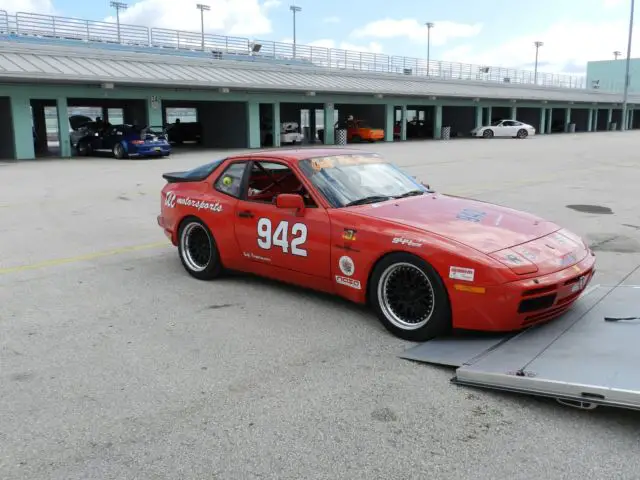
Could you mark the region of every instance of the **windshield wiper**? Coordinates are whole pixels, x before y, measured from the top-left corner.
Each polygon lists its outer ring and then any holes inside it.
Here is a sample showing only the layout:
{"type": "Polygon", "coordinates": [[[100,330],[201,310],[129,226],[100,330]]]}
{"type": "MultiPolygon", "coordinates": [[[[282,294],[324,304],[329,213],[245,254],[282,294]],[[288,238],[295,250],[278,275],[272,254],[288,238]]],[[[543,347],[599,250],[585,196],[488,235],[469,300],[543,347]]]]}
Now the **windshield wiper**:
{"type": "Polygon", "coordinates": [[[397,199],[404,198],[414,196],[422,195],[426,193],[428,193],[423,190],[412,190],[403,194],[393,197],[397,199]]]}
{"type": "Polygon", "coordinates": [[[374,195],[366,197],[350,202],[345,205],[347,207],[366,204],[379,202],[391,199],[393,197],[382,195],[374,195]]]}

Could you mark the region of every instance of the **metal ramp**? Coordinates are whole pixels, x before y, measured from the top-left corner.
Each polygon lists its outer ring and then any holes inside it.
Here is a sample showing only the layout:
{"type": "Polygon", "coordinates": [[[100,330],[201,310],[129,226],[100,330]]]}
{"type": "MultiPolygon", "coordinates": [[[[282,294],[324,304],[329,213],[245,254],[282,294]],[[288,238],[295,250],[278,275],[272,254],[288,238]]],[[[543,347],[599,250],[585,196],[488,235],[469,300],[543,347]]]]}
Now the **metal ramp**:
{"type": "Polygon", "coordinates": [[[571,310],[551,323],[531,328],[515,335],[471,338],[443,338],[426,342],[403,353],[401,357],[410,360],[457,367],[452,381],[457,384],[556,398],[561,403],[574,407],[590,409],[601,405],[640,410],[640,272],[636,269],[636,276],[628,275],[626,283],[614,286],[597,285],[586,290],[571,310]]]}

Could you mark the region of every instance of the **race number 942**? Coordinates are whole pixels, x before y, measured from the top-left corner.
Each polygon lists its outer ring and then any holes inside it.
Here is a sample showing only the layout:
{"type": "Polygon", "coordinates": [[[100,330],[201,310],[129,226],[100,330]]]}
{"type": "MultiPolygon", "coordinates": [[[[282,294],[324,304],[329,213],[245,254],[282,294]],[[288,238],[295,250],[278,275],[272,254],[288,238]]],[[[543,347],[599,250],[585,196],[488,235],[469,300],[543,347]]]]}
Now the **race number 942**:
{"type": "Polygon", "coordinates": [[[296,223],[291,227],[291,231],[289,232],[289,221],[281,221],[273,231],[271,219],[265,218],[260,218],[257,224],[258,242],[259,247],[266,250],[270,250],[274,247],[280,247],[284,253],[291,253],[292,255],[306,257],[307,255],[307,250],[303,248],[307,238],[307,226],[302,223],[296,223]],[[289,242],[289,233],[291,238],[289,242]]]}

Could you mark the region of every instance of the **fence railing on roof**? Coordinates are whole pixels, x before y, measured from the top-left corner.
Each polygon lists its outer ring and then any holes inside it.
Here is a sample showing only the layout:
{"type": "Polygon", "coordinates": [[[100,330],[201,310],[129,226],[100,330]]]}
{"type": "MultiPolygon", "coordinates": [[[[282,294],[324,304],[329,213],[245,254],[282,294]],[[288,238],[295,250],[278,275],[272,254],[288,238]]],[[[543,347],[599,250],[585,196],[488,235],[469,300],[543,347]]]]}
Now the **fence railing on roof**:
{"type": "Polygon", "coordinates": [[[375,73],[388,73],[427,77],[437,79],[464,80],[519,84],[578,89],[588,88],[585,77],[538,72],[536,81],[534,72],[498,67],[439,61],[427,61],[423,59],[364,52],[360,52],[305,45],[298,45],[269,41],[252,40],[245,38],[173,30],[105,22],[20,12],[13,16],[4,11],[0,11],[0,31],[14,34],[79,41],[176,50],[176,54],[186,50],[196,52],[201,51],[209,57],[213,52],[213,58],[237,57],[301,64],[311,64],[322,68],[352,70],[375,73]]]}
{"type": "Polygon", "coordinates": [[[18,12],[15,16],[15,34],[26,35],[92,42],[113,43],[115,44],[149,46],[149,31],[148,27],[122,24],[118,25],[113,23],[30,13],[18,12]]]}
{"type": "Polygon", "coordinates": [[[6,11],[2,10],[0,10],[0,33],[8,33],[9,31],[9,24],[8,15],[6,11]]]}

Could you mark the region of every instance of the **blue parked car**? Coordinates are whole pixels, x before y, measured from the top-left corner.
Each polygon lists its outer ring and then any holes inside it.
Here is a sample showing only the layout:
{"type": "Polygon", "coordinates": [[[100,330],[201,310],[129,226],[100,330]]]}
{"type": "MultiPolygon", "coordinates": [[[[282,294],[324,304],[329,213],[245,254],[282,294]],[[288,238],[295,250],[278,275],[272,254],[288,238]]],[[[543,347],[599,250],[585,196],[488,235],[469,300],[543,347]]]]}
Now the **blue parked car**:
{"type": "Polygon", "coordinates": [[[110,153],[117,159],[128,158],[170,156],[171,148],[166,135],[161,127],[142,127],[126,124],[122,125],[107,125],[98,127],[88,128],[85,136],[78,140],[76,148],[79,155],[86,156],[96,153],[110,153]]]}

